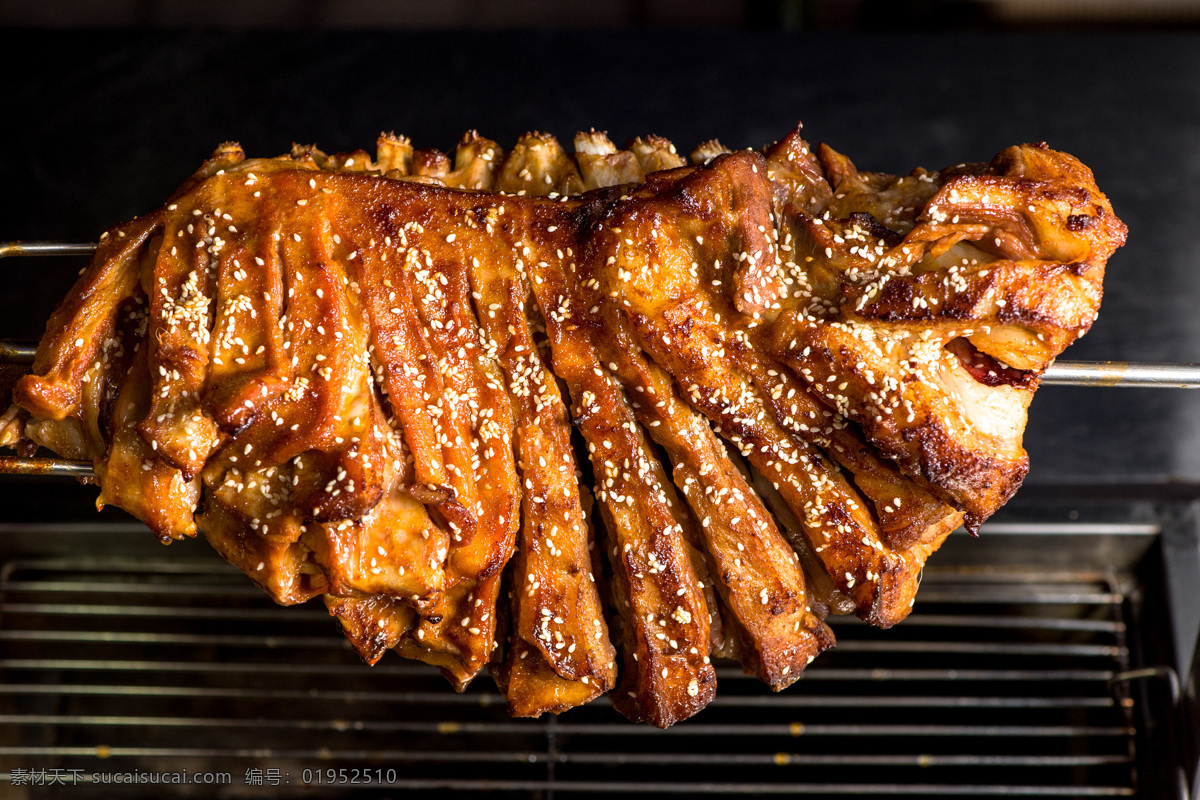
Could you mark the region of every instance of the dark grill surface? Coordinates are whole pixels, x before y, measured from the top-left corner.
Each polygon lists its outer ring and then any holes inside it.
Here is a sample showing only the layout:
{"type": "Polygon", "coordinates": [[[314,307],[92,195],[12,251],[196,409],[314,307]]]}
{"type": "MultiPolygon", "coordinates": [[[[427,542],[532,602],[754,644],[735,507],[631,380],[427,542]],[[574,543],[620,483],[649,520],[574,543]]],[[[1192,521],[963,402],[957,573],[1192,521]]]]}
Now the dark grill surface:
{"type": "MultiPolygon", "coordinates": [[[[174,787],[180,796],[279,796],[286,781],[288,796],[404,797],[488,789],[491,796],[597,796],[615,793],[990,796],[1135,796],[1134,704],[1111,679],[1126,667],[1127,576],[1119,572],[1007,567],[929,566],[912,617],[892,631],[873,630],[851,618],[831,619],[840,644],[815,662],[795,686],[776,696],[731,665],[721,667],[718,699],[702,714],[665,732],[627,723],[603,699],[556,719],[511,720],[489,678],[480,678],[463,694],[455,694],[432,669],[390,655],[373,669],[360,664],[320,605],[279,609],[239,573],[199,544],[119,558],[18,558],[6,563],[0,590],[0,779],[17,777],[5,796],[113,796],[114,787],[86,784],[92,772],[213,771],[230,773],[230,785],[174,787]],[[78,785],[66,788],[31,785],[28,771],[57,769],[78,785]]],[[[120,796],[164,797],[164,786],[143,786],[120,796]]]]}

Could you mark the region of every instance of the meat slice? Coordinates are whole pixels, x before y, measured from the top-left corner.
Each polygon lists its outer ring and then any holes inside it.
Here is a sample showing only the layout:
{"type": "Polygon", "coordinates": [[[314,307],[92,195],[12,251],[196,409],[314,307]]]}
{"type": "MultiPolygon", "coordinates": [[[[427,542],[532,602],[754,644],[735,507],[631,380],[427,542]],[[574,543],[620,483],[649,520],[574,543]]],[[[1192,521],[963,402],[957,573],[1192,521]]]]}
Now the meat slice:
{"type": "Polygon", "coordinates": [[[602,543],[612,569],[615,611],[619,618],[623,665],[613,696],[614,707],[628,718],[664,727],[692,715],[709,703],[715,694],[716,680],[709,653],[711,628],[710,608],[701,576],[707,572],[687,530],[692,523],[671,486],[615,376],[601,360],[578,316],[587,300],[557,272],[540,267],[533,272],[534,292],[545,320],[553,356],[553,370],[570,388],[573,418],[588,448],[606,534],[602,543]]]}
{"type": "Polygon", "coordinates": [[[194,518],[200,496],[199,479],[185,477],[183,471],[158,458],[152,446],[139,435],[136,426],[151,404],[152,384],[148,367],[148,346],[139,343],[113,408],[111,424],[112,438],[106,454],[95,461],[96,478],[101,487],[97,508],[112,503],[142,520],[159,539],[165,542],[195,535],[196,529],[194,518]]]}
{"type": "Polygon", "coordinates": [[[39,344],[31,372],[37,379],[21,379],[14,388],[12,401],[37,418],[60,421],[78,412],[85,385],[84,377],[96,361],[104,358],[108,341],[117,331],[126,301],[138,295],[142,260],[150,257],[154,249],[146,246],[161,225],[158,215],[150,215],[120,226],[102,236],[97,251],[68,295],[48,320],[46,333],[39,344]]]}
{"type": "Polygon", "coordinates": [[[513,410],[521,479],[523,520],[510,585],[512,627],[503,660],[494,671],[514,716],[537,716],[548,711],[558,713],[609,691],[616,682],[615,656],[596,583],[590,526],[583,505],[570,433],[570,420],[555,376],[541,358],[529,319],[538,317],[526,278],[511,255],[512,249],[495,228],[501,217],[491,208],[483,215],[483,228],[493,237],[492,248],[471,261],[471,281],[482,344],[501,363],[513,410]]]}
{"type": "Polygon", "coordinates": [[[790,685],[819,653],[833,644],[833,634],[813,609],[798,556],[778,530],[772,518],[708,424],[679,398],[668,374],[637,355],[632,332],[622,326],[623,320],[608,316],[610,338],[603,339],[602,359],[618,365],[618,377],[635,399],[631,404],[643,426],[670,457],[674,484],[691,509],[702,546],[712,564],[711,572],[719,595],[734,624],[734,652],[748,674],[754,674],[777,690],[790,685]]]}
{"type": "MultiPolygon", "coordinates": [[[[220,429],[235,436],[249,425],[268,403],[289,389],[294,376],[285,328],[286,280],[279,246],[273,237],[251,228],[247,236],[228,243],[217,262],[216,289],[214,296],[218,301],[212,309],[211,359],[203,403],[220,429]]],[[[236,232],[236,226],[226,225],[226,233],[236,232]]]]}
{"type": "Polygon", "coordinates": [[[1001,153],[991,164],[959,167],[938,175],[921,172],[902,190],[898,180],[864,179],[844,157],[826,152],[827,168],[837,176],[844,218],[795,216],[790,222],[788,241],[807,262],[824,257],[822,281],[809,284],[810,293],[792,298],[773,330],[774,350],[827,404],[860,426],[873,446],[932,491],[965,511],[968,525],[974,530],[1015,492],[1029,467],[1021,441],[1027,409],[1041,372],[1061,350],[1090,327],[1099,304],[1103,265],[1126,234],[1086,168],[1069,156],[1030,144],[1001,153]],[[989,358],[996,368],[977,369],[973,352],[989,358]]]}
{"type": "Polygon", "coordinates": [[[367,663],[373,665],[399,642],[411,629],[415,621],[416,612],[412,605],[384,595],[371,595],[364,597],[342,597],[327,594],[322,597],[331,615],[337,618],[345,635],[361,658],[367,663]]]}
{"type": "Polygon", "coordinates": [[[223,242],[216,226],[221,220],[215,209],[189,218],[183,217],[165,227],[155,263],[148,276],[149,316],[148,344],[150,362],[158,367],[153,373],[150,405],[138,428],[140,435],[153,444],[164,460],[180,469],[189,480],[194,477],[221,443],[221,432],[202,404],[211,355],[209,346],[212,326],[213,273],[223,242]]]}
{"type": "Polygon", "coordinates": [[[677,514],[682,508],[615,380],[586,350],[573,358],[576,345],[560,341],[556,343],[555,368],[572,389],[575,421],[588,445],[607,536],[603,542],[613,570],[616,611],[620,617],[623,664],[613,698],[614,707],[631,719],[664,727],[691,716],[709,703],[715,694],[716,680],[709,656],[710,616],[703,585],[697,575],[697,556],[677,514]]]}
{"type": "Polygon", "coordinates": [[[381,263],[364,264],[359,281],[370,294],[390,275],[396,283],[408,275],[413,304],[422,322],[441,384],[435,407],[441,422],[448,483],[454,494],[437,507],[449,526],[450,539],[445,590],[439,602],[422,614],[414,632],[403,644],[402,652],[440,665],[462,687],[489,663],[496,645],[497,606],[503,569],[510,559],[520,521],[520,494],[513,451],[513,412],[497,362],[480,347],[479,324],[475,317],[465,253],[480,230],[464,221],[474,217],[458,216],[461,225],[439,227],[436,236],[415,225],[407,231],[400,225],[393,232],[399,244],[396,261],[405,265],[403,273],[394,266],[382,273],[372,273],[381,263]]]}
{"type": "Polygon", "coordinates": [[[780,491],[802,526],[807,546],[815,553],[840,593],[853,598],[858,613],[879,625],[893,625],[909,613],[925,554],[911,547],[921,541],[935,549],[960,520],[953,511],[899,475],[862,454],[863,445],[845,432],[843,422],[796,380],[788,383],[783,365],[772,361],[759,340],[755,316],[741,316],[739,307],[756,315],[769,309],[770,294],[747,287],[781,286],[770,218],[770,190],[763,161],[745,154],[719,157],[708,170],[643,192],[655,194],[608,219],[617,250],[603,275],[602,293],[623,298],[621,313],[630,319],[638,346],[676,379],[686,400],[718,426],[718,432],[741,449],[748,461],[780,491]],[[839,459],[864,481],[855,487],[828,458],[839,459]],[[899,511],[897,496],[911,501],[907,511],[899,511]],[[682,204],[706,213],[680,213],[682,204]],[[629,242],[649,242],[648,247],[628,248],[629,242]]]}

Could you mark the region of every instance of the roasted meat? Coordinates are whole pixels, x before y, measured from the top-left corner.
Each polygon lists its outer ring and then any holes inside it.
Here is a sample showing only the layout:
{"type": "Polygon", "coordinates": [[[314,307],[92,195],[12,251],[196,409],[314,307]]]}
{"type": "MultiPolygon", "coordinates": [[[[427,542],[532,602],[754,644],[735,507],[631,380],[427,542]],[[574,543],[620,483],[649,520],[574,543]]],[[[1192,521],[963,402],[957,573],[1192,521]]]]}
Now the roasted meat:
{"type": "Polygon", "coordinates": [[[858,173],[848,159],[822,145],[810,169],[824,169],[835,197],[820,215],[800,210],[803,200],[785,205],[783,236],[796,264],[819,264],[809,277],[801,265],[799,284],[772,330],[774,351],[830,407],[859,426],[879,452],[939,496],[963,510],[973,531],[1017,490],[1029,466],[1021,441],[1027,409],[1040,375],[1056,356],[1090,327],[1099,305],[1105,263],[1125,238],[1125,228],[1095,185],[1090,171],[1075,159],[1038,144],[1005,149],[988,165],[963,165],[940,174],[918,171],[906,178],[858,173]]]}
{"type": "Polygon", "coordinates": [[[281,604],[321,597],[361,656],[372,664],[390,649],[438,666],[460,690],[488,666],[517,716],[562,712],[611,690],[613,706],[632,719],[664,727],[702,710],[717,690],[712,658],[729,657],[778,690],[834,641],[824,616],[848,612],[887,627],[909,614],[924,561],[961,522],[973,530],[1013,494],[1028,467],[1021,441],[1027,406],[1044,368],[1095,320],[1106,262],[1126,233],[1084,165],[1041,144],[1010,148],[990,162],[898,177],[860,172],[840,153],[807,145],[798,130],[763,151],[731,151],[712,140],[694,151],[690,165],[661,137],[634,140],[622,151],[599,132],[579,133],[572,156],[549,134],[526,134],[510,152],[471,132],[452,158],[386,134],[376,151],[331,155],[301,145],[280,159],[246,159],[237,145],[223,145],[162,209],[105,233],[94,259],[50,321],[31,373],[16,384],[0,442],[29,449],[34,443],[94,464],[101,498],[139,517],[165,542],[199,532],[281,604]]]}

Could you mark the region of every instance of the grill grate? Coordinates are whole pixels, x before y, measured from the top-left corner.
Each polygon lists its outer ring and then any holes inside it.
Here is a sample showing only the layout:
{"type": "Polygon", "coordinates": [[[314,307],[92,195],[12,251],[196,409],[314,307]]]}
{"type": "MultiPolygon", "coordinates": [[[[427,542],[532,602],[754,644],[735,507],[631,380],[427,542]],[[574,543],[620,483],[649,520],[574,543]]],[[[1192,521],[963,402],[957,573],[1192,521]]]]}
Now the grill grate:
{"type": "MultiPolygon", "coordinates": [[[[17,558],[6,563],[0,587],[0,774],[22,777],[30,770],[76,769],[74,781],[96,772],[227,771],[233,783],[218,790],[226,797],[274,796],[279,787],[246,785],[247,770],[270,770],[295,793],[306,774],[312,796],[388,796],[475,790],[505,795],[736,794],[1121,797],[1136,795],[1133,701],[1109,681],[1128,666],[1124,574],[1086,569],[929,567],[911,619],[889,631],[874,630],[850,618],[831,619],[840,644],[813,664],[794,687],[776,696],[733,666],[720,666],[718,699],[696,718],[666,731],[631,725],[600,700],[556,719],[511,720],[491,681],[483,677],[461,695],[452,692],[434,670],[390,656],[373,669],[359,663],[322,607],[278,608],[234,570],[202,547],[146,558],[17,558]],[[348,785],[330,769],[363,770],[371,783],[348,785]]],[[[71,796],[111,794],[113,787],[74,785],[71,796]]],[[[180,796],[213,796],[214,787],[177,787],[180,796]]],[[[126,796],[162,797],[162,786],[145,786],[126,796]]],[[[29,797],[49,796],[55,789],[29,785],[29,797]]]]}

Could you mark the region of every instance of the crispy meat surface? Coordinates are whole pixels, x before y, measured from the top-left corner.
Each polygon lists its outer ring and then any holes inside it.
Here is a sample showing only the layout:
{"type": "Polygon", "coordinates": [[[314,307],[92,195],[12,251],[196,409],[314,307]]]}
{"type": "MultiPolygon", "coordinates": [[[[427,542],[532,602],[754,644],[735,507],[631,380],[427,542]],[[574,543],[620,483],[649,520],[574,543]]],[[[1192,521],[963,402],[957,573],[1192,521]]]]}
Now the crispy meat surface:
{"type": "Polygon", "coordinates": [[[246,159],[238,145],[224,144],[161,210],[113,229],[49,323],[31,374],[19,379],[0,428],[0,443],[94,461],[101,498],[141,518],[164,543],[199,532],[281,604],[321,598],[363,659],[373,664],[390,649],[435,665],[460,689],[489,666],[515,716],[562,712],[611,691],[613,706],[632,719],[665,727],[701,711],[717,691],[712,658],[729,656],[776,689],[786,688],[833,639],[824,616],[844,612],[887,627],[909,614],[924,561],[961,522],[975,529],[1017,489],[1028,466],[1021,440],[1028,404],[1044,368],[1094,321],[1105,264],[1126,233],[1085,166],[1040,144],[1009,148],[990,162],[900,177],[864,172],[826,145],[812,150],[797,130],[765,150],[732,152],[714,140],[696,149],[690,165],[660,136],[634,140],[622,150],[597,131],[577,135],[571,155],[549,134],[528,133],[508,152],[472,131],[451,156],[384,134],[375,151],[331,155],[300,145],[280,159],[246,159]]]}
{"type": "Polygon", "coordinates": [[[798,288],[784,301],[772,331],[774,350],[828,407],[857,425],[879,452],[932,492],[965,512],[968,527],[974,530],[1016,491],[1028,469],[1028,458],[1021,444],[1027,409],[1041,373],[1064,348],[1089,329],[1099,307],[1104,266],[1127,232],[1084,164],[1043,144],[1008,148],[987,164],[962,165],[936,174],[920,170],[905,178],[858,172],[850,161],[826,146],[800,155],[806,176],[823,169],[835,195],[820,215],[801,209],[804,200],[785,199],[783,235],[798,288]]]}

